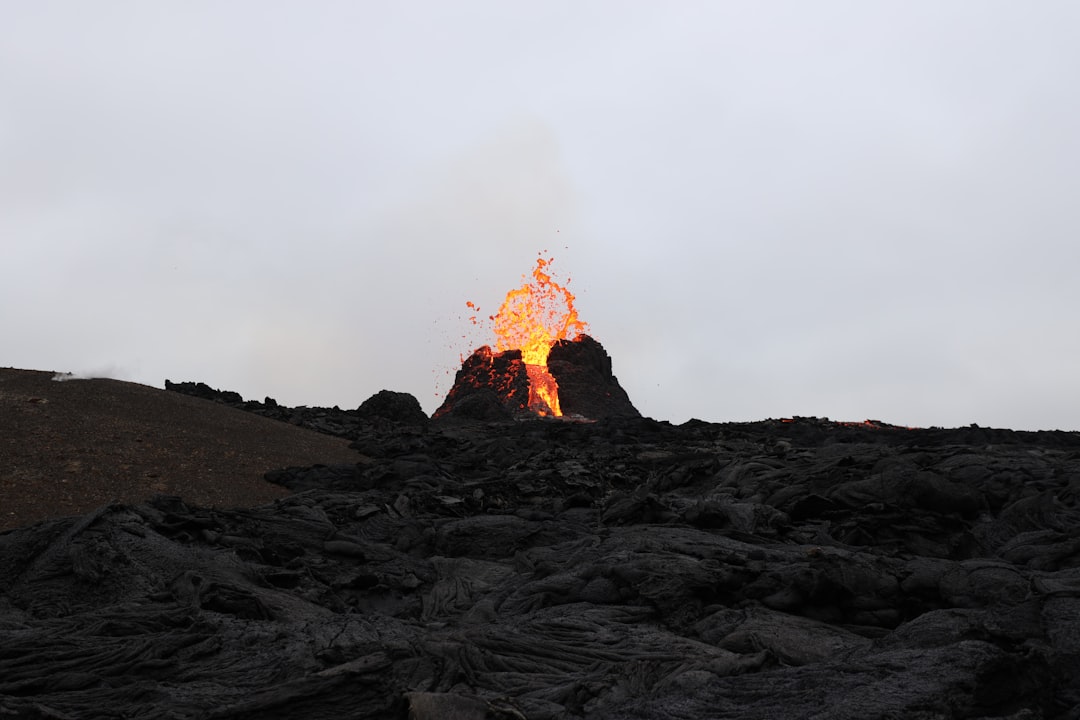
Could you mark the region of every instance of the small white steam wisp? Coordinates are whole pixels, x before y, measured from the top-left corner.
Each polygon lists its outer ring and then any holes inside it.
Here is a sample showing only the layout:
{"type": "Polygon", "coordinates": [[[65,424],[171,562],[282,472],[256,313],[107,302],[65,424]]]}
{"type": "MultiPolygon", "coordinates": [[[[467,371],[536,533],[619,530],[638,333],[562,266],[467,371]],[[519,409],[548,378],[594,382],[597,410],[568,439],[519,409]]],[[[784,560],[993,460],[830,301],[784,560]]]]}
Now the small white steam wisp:
{"type": "Polygon", "coordinates": [[[113,367],[108,367],[95,371],[74,373],[70,372],[56,372],[50,380],[60,382],[75,380],[102,379],[121,379],[124,374],[120,369],[113,367]]]}

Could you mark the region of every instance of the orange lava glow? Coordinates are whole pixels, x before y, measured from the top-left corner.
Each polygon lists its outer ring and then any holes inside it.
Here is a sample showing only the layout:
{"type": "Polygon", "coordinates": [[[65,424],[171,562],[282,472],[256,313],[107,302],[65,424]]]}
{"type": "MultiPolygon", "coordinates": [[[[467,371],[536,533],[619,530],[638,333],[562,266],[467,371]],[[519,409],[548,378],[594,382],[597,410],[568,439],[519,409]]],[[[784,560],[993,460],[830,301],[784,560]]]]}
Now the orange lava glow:
{"type": "MultiPolygon", "coordinates": [[[[517,349],[521,351],[530,382],[529,406],[536,414],[561,416],[557,382],[547,369],[548,353],[555,342],[565,339],[573,340],[587,329],[586,323],[580,321],[574,304],[575,296],[570,290],[553,279],[550,272],[551,259],[545,259],[541,253],[530,279],[526,275],[522,286],[508,292],[497,313],[489,317],[493,324],[496,337],[496,349],[500,352],[517,349]]],[[[466,304],[473,311],[479,310],[472,302],[466,304]]],[[[469,319],[475,324],[475,315],[469,319]]]]}
{"type": "Polygon", "coordinates": [[[558,393],[558,386],[554,377],[550,373],[546,365],[527,364],[526,368],[529,380],[529,408],[538,414],[545,415],[562,416],[558,393]]]}
{"type": "MultiPolygon", "coordinates": [[[[873,429],[877,430],[882,429],[893,429],[916,430],[920,428],[909,426],[905,426],[895,425],[877,420],[868,419],[863,421],[832,421],[827,418],[823,418],[823,422],[828,422],[836,426],[842,427],[863,428],[873,429]]],[[[791,418],[779,418],[779,422],[787,424],[793,423],[802,418],[795,417],[791,418]]],[[[817,418],[808,418],[812,420],[817,420],[817,418]]]]}

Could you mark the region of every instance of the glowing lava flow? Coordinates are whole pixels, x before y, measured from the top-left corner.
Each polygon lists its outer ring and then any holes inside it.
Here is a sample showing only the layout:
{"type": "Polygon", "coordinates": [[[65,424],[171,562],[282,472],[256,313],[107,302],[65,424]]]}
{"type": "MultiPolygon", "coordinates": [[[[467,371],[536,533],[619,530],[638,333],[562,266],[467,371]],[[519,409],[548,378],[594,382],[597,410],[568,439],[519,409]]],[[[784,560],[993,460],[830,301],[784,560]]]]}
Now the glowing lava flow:
{"type": "MultiPolygon", "coordinates": [[[[529,379],[529,408],[539,414],[561,416],[557,384],[547,367],[548,353],[555,342],[565,339],[573,340],[588,328],[579,318],[574,305],[575,296],[565,287],[553,280],[548,270],[552,261],[540,256],[530,282],[526,279],[522,287],[510,291],[496,314],[490,317],[494,324],[498,352],[516,349],[521,351],[529,379]]],[[[475,309],[470,302],[469,307],[475,309]]]]}

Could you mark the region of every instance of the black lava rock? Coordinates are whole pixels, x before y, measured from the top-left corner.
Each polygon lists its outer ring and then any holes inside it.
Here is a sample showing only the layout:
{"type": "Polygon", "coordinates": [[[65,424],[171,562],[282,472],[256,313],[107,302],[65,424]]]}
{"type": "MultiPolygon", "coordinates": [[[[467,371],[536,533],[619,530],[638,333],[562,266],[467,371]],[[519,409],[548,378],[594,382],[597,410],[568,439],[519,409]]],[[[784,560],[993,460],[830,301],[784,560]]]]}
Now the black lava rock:
{"type": "Polygon", "coordinates": [[[407,393],[382,390],[364,401],[355,412],[361,420],[372,420],[379,418],[403,424],[424,426],[428,423],[428,418],[415,397],[407,393]]]}
{"type": "Polygon", "coordinates": [[[811,418],[720,424],[692,421],[680,426],[637,417],[612,417],[585,424],[544,419],[419,427],[380,421],[357,426],[365,458],[355,466],[288,467],[267,477],[298,492],[263,508],[204,509],[169,496],[0,533],[0,717],[41,718],[668,718],[1076,718],[1080,695],[1080,433],[1021,433],[981,428],[911,430],[874,422],[846,424],[811,418]]]}
{"type": "Polygon", "coordinates": [[[266,397],[263,402],[245,401],[239,393],[214,389],[203,383],[187,382],[173,383],[166,379],[164,389],[220,403],[265,417],[278,420],[319,432],[355,440],[363,434],[363,428],[374,423],[389,421],[396,424],[422,427],[427,424],[428,419],[415,397],[407,393],[383,390],[369,398],[357,410],[343,410],[336,406],[331,408],[302,406],[293,408],[281,405],[274,398],[266,397]]]}
{"type": "Polygon", "coordinates": [[[612,360],[599,342],[587,335],[581,335],[573,340],[560,340],[553,345],[548,356],[548,368],[558,385],[561,408],[565,415],[578,415],[593,419],[616,417],[636,417],[641,416],[612,372],[612,360]]]}
{"type": "Polygon", "coordinates": [[[529,378],[520,350],[512,350],[496,353],[488,346],[482,346],[465,360],[455,376],[455,381],[445,400],[431,417],[436,420],[474,420],[505,419],[529,415],[529,378]]]}
{"type": "Polygon", "coordinates": [[[241,395],[233,391],[223,391],[212,388],[203,382],[189,382],[173,383],[166,378],[164,385],[166,390],[178,392],[190,396],[230,405],[241,404],[243,400],[241,395]]]}

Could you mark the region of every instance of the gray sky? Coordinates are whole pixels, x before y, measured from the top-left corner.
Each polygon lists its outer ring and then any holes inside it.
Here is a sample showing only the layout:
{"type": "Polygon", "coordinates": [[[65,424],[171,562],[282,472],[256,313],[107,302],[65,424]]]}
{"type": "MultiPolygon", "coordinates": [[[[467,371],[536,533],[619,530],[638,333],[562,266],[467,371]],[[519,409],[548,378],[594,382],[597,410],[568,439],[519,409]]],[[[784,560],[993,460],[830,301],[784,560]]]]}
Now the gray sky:
{"type": "Polygon", "coordinates": [[[488,339],[469,332],[467,299],[491,313],[546,249],[578,298],[580,315],[613,357],[615,373],[641,412],[659,419],[751,420],[800,414],[920,425],[1080,429],[1080,202],[1080,4],[1073,2],[918,1],[874,2],[353,2],[0,0],[0,365],[106,375],[161,387],[165,379],[197,381],[291,404],[355,406],[381,388],[412,392],[431,413],[449,387],[461,356],[488,339]]]}

